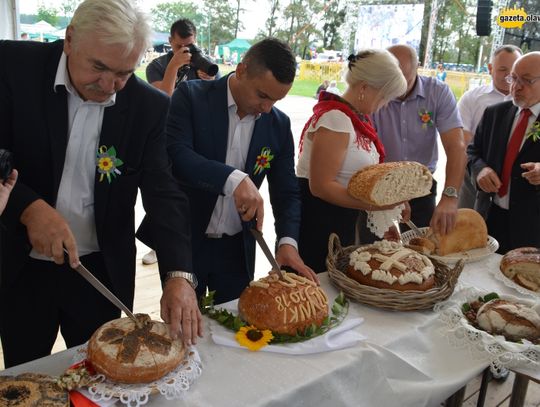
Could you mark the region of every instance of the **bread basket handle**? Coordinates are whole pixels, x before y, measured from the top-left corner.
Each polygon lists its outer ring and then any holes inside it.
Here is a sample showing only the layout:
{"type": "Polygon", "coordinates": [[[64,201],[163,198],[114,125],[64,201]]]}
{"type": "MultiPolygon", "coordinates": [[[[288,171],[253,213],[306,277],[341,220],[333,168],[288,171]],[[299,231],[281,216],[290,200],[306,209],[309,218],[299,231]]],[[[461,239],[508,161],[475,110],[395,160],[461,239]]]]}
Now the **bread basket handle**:
{"type": "Polygon", "coordinates": [[[333,262],[335,262],[337,258],[342,252],[342,248],[340,240],[338,235],[334,233],[331,233],[329,237],[328,246],[328,259],[332,259],[333,262]]]}

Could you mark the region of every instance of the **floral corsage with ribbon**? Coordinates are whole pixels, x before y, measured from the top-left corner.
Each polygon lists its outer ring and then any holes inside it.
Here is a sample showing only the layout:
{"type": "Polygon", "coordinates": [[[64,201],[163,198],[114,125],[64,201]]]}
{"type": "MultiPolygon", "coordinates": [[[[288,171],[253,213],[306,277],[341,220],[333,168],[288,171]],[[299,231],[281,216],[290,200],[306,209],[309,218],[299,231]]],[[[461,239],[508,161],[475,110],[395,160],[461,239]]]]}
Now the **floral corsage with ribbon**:
{"type": "Polygon", "coordinates": [[[422,127],[423,129],[427,129],[427,127],[432,127],[434,124],[432,118],[434,113],[424,108],[421,108],[418,112],[418,114],[422,123],[422,127]]]}
{"type": "Polygon", "coordinates": [[[109,185],[116,176],[121,174],[121,171],[117,168],[123,165],[123,162],[120,158],[116,157],[116,150],[114,146],[107,148],[104,144],[97,149],[97,170],[100,175],[99,181],[102,182],[106,177],[109,185]]]}
{"type": "Polygon", "coordinates": [[[274,332],[268,329],[261,329],[249,324],[237,315],[223,308],[216,308],[214,305],[214,296],[215,292],[211,291],[207,296],[201,299],[201,313],[214,320],[226,328],[235,332],[235,340],[242,346],[247,348],[251,351],[257,351],[269,344],[273,345],[278,344],[302,342],[323,335],[331,329],[339,325],[347,316],[349,304],[343,293],[339,294],[334,301],[331,308],[331,315],[326,316],[319,326],[312,324],[293,335],[274,332]]]}
{"type": "Polygon", "coordinates": [[[528,132],[526,134],[526,139],[530,138],[532,142],[535,142],[540,139],[540,121],[536,120],[532,125],[528,132]]]}
{"type": "Polygon", "coordinates": [[[259,175],[263,170],[268,169],[271,167],[270,162],[274,157],[271,153],[271,149],[268,147],[263,147],[260,153],[257,157],[255,164],[253,168],[253,175],[259,175]]]}

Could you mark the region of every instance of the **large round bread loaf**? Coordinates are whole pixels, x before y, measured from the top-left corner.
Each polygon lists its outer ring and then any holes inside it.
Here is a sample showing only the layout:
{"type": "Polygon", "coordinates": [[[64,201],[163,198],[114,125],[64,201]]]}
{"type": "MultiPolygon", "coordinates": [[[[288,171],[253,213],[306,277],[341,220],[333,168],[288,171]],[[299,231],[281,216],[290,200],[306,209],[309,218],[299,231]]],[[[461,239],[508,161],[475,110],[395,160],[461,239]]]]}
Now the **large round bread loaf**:
{"type": "Polygon", "coordinates": [[[435,283],[433,264],[427,257],[413,250],[403,247],[400,243],[383,240],[370,245],[360,247],[349,255],[349,265],[347,269],[347,275],[361,284],[378,288],[391,289],[401,291],[415,290],[424,291],[433,287],[435,283]]]}
{"type": "Polygon", "coordinates": [[[371,165],[358,170],[351,178],[348,185],[348,193],[355,198],[372,205],[379,206],[390,205],[427,195],[429,194],[432,186],[432,175],[427,167],[417,162],[400,161],[371,165]]]}
{"type": "Polygon", "coordinates": [[[457,212],[457,217],[455,227],[451,233],[441,236],[433,233],[432,238],[436,246],[435,254],[443,256],[453,253],[457,253],[468,250],[478,248],[482,248],[487,246],[488,240],[487,226],[483,218],[479,213],[472,209],[464,208],[460,208],[457,212]]]}
{"type": "Polygon", "coordinates": [[[524,247],[512,250],[508,252],[502,257],[500,265],[500,270],[509,278],[518,284],[530,290],[540,292],[540,249],[535,247],[524,247]]]}
{"type": "Polygon", "coordinates": [[[97,372],[102,374],[114,382],[129,383],[147,383],[159,379],[177,367],[183,358],[186,350],[181,339],[173,340],[170,335],[168,326],[164,322],[152,321],[148,315],[135,314],[140,323],[139,327],[129,318],[121,318],[110,321],[101,326],[92,336],[88,344],[88,359],[97,372]]]}
{"type": "Polygon", "coordinates": [[[284,281],[280,280],[274,272],[268,276],[253,282],[242,292],[238,304],[239,315],[243,320],[261,330],[268,329],[276,333],[294,335],[298,332],[302,332],[312,324],[319,326],[328,315],[328,299],[323,290],[313,282],[301,276],[291,273],[284,273],[284,281]]]}
{"type": "Polygon", "coordinates": [[[526,339],[536,344],[540,338],[540,317],[535,310],[523,304],[516,303],[501,299],[494,299],[483,305],[478,311],[477,316],[477,320],[479,327],[489,333],[496,335],[502,335],[507,339],[513,341],[518,341],[522,339],[526,339]]]}
{"type": "Polygon", "coordinates": [[[31,373],[26,373],[16,376],[0,376],[0,406],[5,407],[70,407],[68,391],[61,388],[57,383],[55,378],[43,374],[31,373]]]}

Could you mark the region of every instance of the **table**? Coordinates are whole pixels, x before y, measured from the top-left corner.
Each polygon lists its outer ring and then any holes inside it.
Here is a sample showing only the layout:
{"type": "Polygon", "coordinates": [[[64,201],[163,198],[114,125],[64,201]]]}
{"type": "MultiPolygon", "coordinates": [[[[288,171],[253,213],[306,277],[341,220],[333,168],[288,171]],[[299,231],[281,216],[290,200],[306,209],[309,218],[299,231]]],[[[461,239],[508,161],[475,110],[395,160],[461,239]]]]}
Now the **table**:
{"type": "MultiPolygon", "coordinates": [[[[205,337],[196,345],[203,362],[203,375],[195,382],[184,400],[168,401],[156,395],[149,402],[148,406],[224,406],[267,406],[369,406],[402,407],[437,406],[479,374],[488,366],[488,361],[472,358],[468,350],[453,348],[439,331],[442,325],[433,311],[405,312],[389,311],[351,302],[349,313],[351,317],[362,316],[366,321],[357,328],[368,339],[351,348],[325,353],[300,356],[291,356],[223,347],[213,344],[207,328],[205,337]]],[[[466,265],[460,277],[460,285],[473,285],[487,290],[521,296],[494,278],[488,271],[498,267],[500,255],[492,255],[487,260],[466,265]]],[[[17,374],[27,371],[40,372],[57,375],[70,365],[74,349],[68,350],[2,371],[0,374],[17,374]]],[[[338,294],[326,274],[321,274],[321,282],[331,300],[338,294]]],[[[540,372],[522,371],[535,379],[540,379],[540,372]]]]}

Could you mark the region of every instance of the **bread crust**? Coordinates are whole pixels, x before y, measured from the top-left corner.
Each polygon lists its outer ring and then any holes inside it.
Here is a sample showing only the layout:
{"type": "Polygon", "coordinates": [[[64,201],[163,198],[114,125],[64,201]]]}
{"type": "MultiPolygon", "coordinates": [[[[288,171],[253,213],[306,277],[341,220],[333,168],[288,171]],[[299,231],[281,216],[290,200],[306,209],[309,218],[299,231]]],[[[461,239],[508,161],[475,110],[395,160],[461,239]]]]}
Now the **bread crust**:
{"type": "Polygon", "coordinates": [[[435,251],[437,255],[444,256],[452,253],[456,253],[477,248],[482,248],[487,246],[488,239],[487,226],[483,218],[479,213],[472,209],[465,208],[458,209],[455,227],[449,234],[444,235],[432,234],[429,238],[434,241],[437,247],[435,251]]]}
{"type": "Polygon", "coordinates": [[[98,328],[89,341],[87,355],[90,362],[96,371],[104,375],[112,381],[123,383],[147,383],[157,380],[177,367],[184,357],[186,350],[183,342],[179,339],[173,340],[170,336],[169,328],[165,323],[157,321],[151,321],[147,315],[137,314],[137,319],[145,321],[143,328],[137,328],[131,318],[121,318],[110,321],[98,328]]]}
{"type": "Polygon", "coordinates": [[[58,385],[55,378],[43,374],[33,373],[25,373],[17,376],[0,376],[0,406],[19,407],[38,407],[42,406],[53,407],[69,407],[69,393],[58,385]]]}
{"type": "Polygon", "coordinates": [[[278,280],[275,275],[271,275],[250,284],[241,294],[238,304],[239,315],[243,320],[261,330],[268,329],[275,333],[293,335],[303,331],[312,324],[319,326],[328,315],[328,299],[321,287],[303,277],[290,273],[285,273],[286,282],[278,280]]]}
{"type": "Polygon", "coordinates": [[[540,249],[535,247],[523,247],[514,249],[506,253],[502,258],[500,264],[500,269],[503,274],[518,284],[532,291],[540,292],[540,249]]]}
{"type": "Polygon", "coordinates": [[[346,271],[348,276],[361,284],[383,289],[390,289],[400,291],[425,291],[434,287],[435,283],[434,267],[430,260],[425,256],[394,242],[382,241],[373,244],[361,247],[350,255],[350,261],[346,271]]]}
{"type": "Polygon", "coordinates": [[[368,204],[376,206],[381,206],[390,205],[427,195],[429,194],[432,186],[433,178],[428,168],[420,163],[407,161],[398,161],[371,165],[358,170],[351,178],[348,185],[348,191],[351,196],[368,204]]]}

